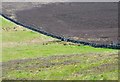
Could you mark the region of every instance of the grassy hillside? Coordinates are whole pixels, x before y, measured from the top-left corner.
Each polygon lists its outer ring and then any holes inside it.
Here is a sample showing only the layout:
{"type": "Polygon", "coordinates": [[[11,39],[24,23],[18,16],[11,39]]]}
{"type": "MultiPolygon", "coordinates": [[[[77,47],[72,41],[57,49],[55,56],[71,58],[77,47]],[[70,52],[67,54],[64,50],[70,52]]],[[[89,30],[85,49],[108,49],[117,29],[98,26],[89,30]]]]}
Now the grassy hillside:
{"type": "Polygon", "coordinates": [[[2,18],[2,37],[3,35],[2,42],[2,50],[3,74],[3,79],[49,79],[53,80],[58,79],[85,79],[91,80],[108,79],[118,79],[117,75],[118,73],[117,69],[118,65],[117,63],[118,59],[118,50],[99,48],[95,48],[88,46],[79,45],[71,43],[63,42],[60,41],[56,39],[40,34],[24,28],[20,26],[14,24],[7,20],[2,17],[0,17],[1,20],[2,18]]]}

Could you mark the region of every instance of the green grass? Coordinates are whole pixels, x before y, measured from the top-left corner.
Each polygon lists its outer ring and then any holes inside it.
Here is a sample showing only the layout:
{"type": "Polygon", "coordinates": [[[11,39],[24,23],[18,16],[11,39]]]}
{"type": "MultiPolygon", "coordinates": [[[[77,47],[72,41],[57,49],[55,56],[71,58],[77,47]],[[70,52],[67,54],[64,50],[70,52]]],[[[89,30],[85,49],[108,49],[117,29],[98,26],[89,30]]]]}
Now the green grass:
{"type": "MultiPolygon", "coordinates": [[[[22,63],[15,61],[18,63],[14,63],[14,64],[9,70],[9,72],[5,73],[5,78],[16,79],[16,78],[27,79],[31,80],[32,79],[36,80],[40,79],[49,80],[58,80],[60,79],[67,80],[65,79],[70,80],[103,80],[107,79],[108,80],[114,80],[118,79],[117,75],[118,75],[117,69],[118,70],[117,66],[117,62],[116,55],[113,55],[109,56],[109,54],[104,54],[106,55],[100,54],[101,55],[95,54],[81,54],[83,55],[78,54],[76,55],[70,56],[70,59],[69,56],[64,56],[64,58],[61,57],[63,56],[59,56],[55,58],[54,57],[54,62],[52,58],[48,57],[46,58],[48,59],[41,60],[43,59],[26,60],[26,62],[22,63]],[[67,60],[69,64],[65,63],[67,60]],[[13,70],[17,68],[19,70],[13,70]],[[77,62],[74,61],[76,60],[77,62]],[[59,61],[60,60],[62,61],[59,61]],[[110,74],[112,75],[109,75],[110,74]]],[[[12,63],[11,61],[10,65],[12,63]]],[[[7,69],[6,71],[8,71],[7,69]]]]}
{"type": "Polygon", "coordinates": [[[2,62],[8,66],[4,65],[3,66],[3,79],[37,79],[58,80],[62,79],[67,80],[65,79],[72,80],[78,80],[76,79],[85,80],[94,80],[107,79],[111,80],[118,79],[117,74],[118,74],[117,70],[117,60],[118,62],[117,56],[118,50],[109,49],[101,48],[95,48],[88,46],[81,45],[79,46],[74,44],[72,45],[64,45],[65,42],[57,42],[58,40],[32,31],[24,28],[20,26],[14,24],[7,20],[2,17],[0,17],[1,20],[2,18],[2,29],[3,27],[2,34],[2,62]]]}
{"type": "Polygon", "coordinates": [[[2,41],[5,42],[23,42],[32,40],[38,38],[39,40],[41,40],[39,39],[44,40],[49,38],[45,36],[41,34],[40,34],[30,31],[14,31],[16,32],[12,31],[6,33],[6,31],[3,31],[3,37],[2,41]]]}
{"type": "MultiPolygon", "coordinates": [[[[53,43],[52,44],[44,45],[40,44],[22,45],[16,46],[9,48],[10,47],[6,48],[3,48],[3,52],[4,56],[3,57],[3,61],[7,61],[16,59],[20,59],[33,58],[45,56],[58,55],[62,55],[67,54],[65,55],[70,54],[79,54],[92,53],[96,53],[94,52],[99,53],[103,52],[101,53],[111,52],[111,50],[109,49],[99,49],[99,48],[97,49],[86,46],[65,46],[61,44],[53,43]]],[[[115,52],[117,51],[112,51],[115,52]]]]}
{"type": "Polygon", "coordinates": [[[15,27],[15,24],[11,22],[10,22],[6,19],[5,19],[1,16],[0,15],[0,20],[3,22],[0,22],[0,25],[2,25],[2,28],[9,28],[7,27],[11,28],[15,27]]]}

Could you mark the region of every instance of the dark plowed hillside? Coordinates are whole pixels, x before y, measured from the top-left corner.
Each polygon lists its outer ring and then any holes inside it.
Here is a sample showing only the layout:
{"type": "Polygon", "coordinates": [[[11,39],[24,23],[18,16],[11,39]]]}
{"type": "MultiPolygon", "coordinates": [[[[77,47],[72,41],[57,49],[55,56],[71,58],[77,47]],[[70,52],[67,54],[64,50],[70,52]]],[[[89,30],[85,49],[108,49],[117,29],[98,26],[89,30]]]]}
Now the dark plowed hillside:
{"type": "Polygon", "coordinates": [[[101,43],[105,43],[109,44],[113,42],[115,43],[117,42],[118,32],[118,4],[116,3],[81,3],[79,2],[75,3],[71,2],[73,3],[55,3],[44,5],[43,5],[40,7],[36,7],[28,9],[26,9],[15,12],[17,20],[25,24],[38,27],[38,28],[57,35],[68,37],[72,37],[72,38],[81,40],[94,42],[101,43]],[[78,38],[75,38],[76,37],[78,38]]]}

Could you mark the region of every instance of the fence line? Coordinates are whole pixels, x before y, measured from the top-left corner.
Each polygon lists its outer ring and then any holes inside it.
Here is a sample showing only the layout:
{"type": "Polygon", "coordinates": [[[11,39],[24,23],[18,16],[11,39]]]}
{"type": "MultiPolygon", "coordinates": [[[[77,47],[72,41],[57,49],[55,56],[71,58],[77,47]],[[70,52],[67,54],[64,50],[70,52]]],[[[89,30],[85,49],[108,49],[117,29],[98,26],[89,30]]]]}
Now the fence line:
{"type": "Polygon", "coordinates": [[[16,24],[24,27],[29,29],[40,33],[45,35],[50,36],[54,38],[58,39],[62,41],[70,42],[80,44],[87,45],[97,48],[103,48],[116,49],[120,49],[120,44],[100,44],[89,42],[82,41],[78,40],[74,40],[69,38],[67,38],[60,36],[49,33],[39,29],[35,28],[31,26],[29,26],[14,20],[8,17],[3,14],[0,14],[2,16],[10,21],[15,23],[16,24]]]}

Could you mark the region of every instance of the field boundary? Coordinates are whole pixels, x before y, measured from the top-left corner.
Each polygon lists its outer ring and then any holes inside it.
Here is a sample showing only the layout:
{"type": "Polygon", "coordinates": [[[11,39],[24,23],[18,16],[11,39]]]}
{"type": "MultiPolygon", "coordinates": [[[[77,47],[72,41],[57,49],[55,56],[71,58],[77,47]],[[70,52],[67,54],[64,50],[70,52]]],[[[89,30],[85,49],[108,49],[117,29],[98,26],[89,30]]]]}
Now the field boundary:
{"type": "Polygon", "coordinates": [[[16,21],[3,14],[0,14],[1,16],[10,21],[18,25],[22,26],[31,30],[45,35],[48,36],[58,39],[62,41],[71,42],[73,43],[86,45],[91,46],[97,48],[103,48],[116,49],[120,49],[120,44],[119,43],[117,44],[100,44],[91,42],[87,42],[78,40],[74,40],[69,38],[67,38],[60,36],[52,34],[42,30],[35,28],[32,26],[26,25],[22,23],[21,23],[18,21],[16,21]]]}

